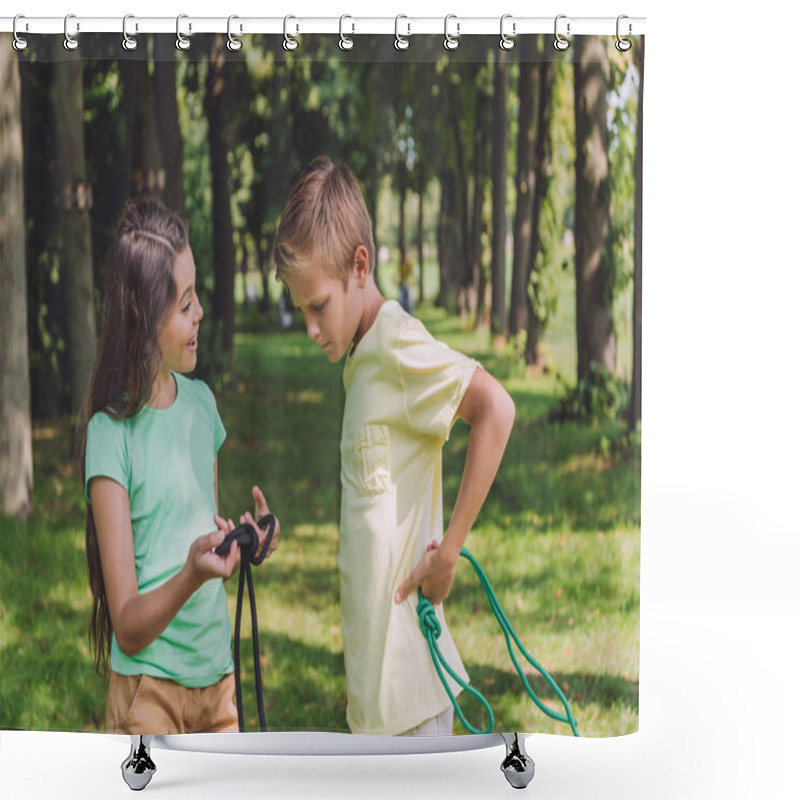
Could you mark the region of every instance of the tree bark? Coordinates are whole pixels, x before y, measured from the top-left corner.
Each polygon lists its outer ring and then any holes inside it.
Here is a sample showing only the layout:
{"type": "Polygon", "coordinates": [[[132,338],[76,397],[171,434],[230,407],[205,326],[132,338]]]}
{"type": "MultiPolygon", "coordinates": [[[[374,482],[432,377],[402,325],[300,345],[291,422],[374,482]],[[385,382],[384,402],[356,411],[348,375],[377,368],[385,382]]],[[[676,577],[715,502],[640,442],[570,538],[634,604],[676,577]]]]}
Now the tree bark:
{"type": "Polygon", "coordinates": [[[507,98],[508,94],[508,72],[506,51],[499,47],[495,64],[494,76],[492,146],[492,253],[491,276],[491,331],[504,336],[507,332],[506,287],[506,199],[508,124],[507,98]]]}
{"type": "Polygon", "coordinates": [[[552,114],[552,97],[554,77],[553,62],[544,59],[539,65],[539,97],[536,128],[536,140],[534,164],[535,185],[532,220],[532,238],[529,256],[529,276],[526,283],[532,287],[533,299],[528,293],[528,325],[526,343],[526,363],[541,368],[545,367],[545,360],[541,345],[545,324],[538,310],[540,304],[541,282],[538,278],[537,256],[539,251],[541,238],[539,228],[542,206],[547,195],[552,156],[551,130],[552,114]]]}
{"type": "Polygon", "coordinates": [[[131,180],[131,191],[134,196],[141,195],[163,198],[166,182],[165,172],[163,166],[155,116],[155,99],[153,82],[149,76],[147,59],[135,59],[133,68],[135,88],[135,116],[133,134],[131,180]]]}
{"type": "Polygon", "coordinates": [[[519,103],[519,124],[517,148],[516,207],[513,227],[514,241],[509,318],[509,333],[514,336],[527,327],[527,283],[532,234],[532,224],[535,181],[534,163],[536,95],[538,70],[535,58],[535,44],[531,37],[525,37],[521,45],[519,85],[518,89],[519,103]]]}
{"type": "Polygon", "coordinates": [[[228,118],[226,111],[227,76],[225,37],[217,33],[212,41],[208,67],[205,101],[209,127],[209,143],[212,179],[212,203],[213,211],[212,236],[215,282],[212,300],[212,310],[216,319],[222,323],[222,350],[226,357],[230,358],[233,348],[235,306],[234,300],[235,257],[229,187],[229,171],[227,161],[228,148],[226,133],[226,122],[228,118]]]}
{"type": "Polygon", "coordinates": [[[23,152],[21,110],[21,86],[18,62],[12,50],[10,36],[0,36],[0,285],[3,289],[0,293],[0,508],[3,514],[26,516],[32,506],[33,469],[28,347],[25,248],[25,221],[23,183],[23,152]]]}
{"type": "Polygon", "coordinates": [[[578,361],[578,381],[586,377],[593,361],[598,366],[613,371],[616,363],[616,338],[612,314],[613,292],[610,277],[610,193],[608,152],[607,95],[609,80],[609,66],[605,39],[598,36],[577,36],[575,40],[574,73],[576,148],[576,211],[575,224],[576,314],[578,361]]]}
{"type": "Polygon", "coordinates": [[[639,76],[639,92],[637,116],[637,145],[635,163],[634,256],[633,337],[633,365],[631,401],[629,415],[629,427],[633,431],[641,420],[642,352],[642,236],[643,163],[643,115],[645,39],[643,35],[636,43],[638,50],[636,57],[639,76]]]}
{"type": "Polygon", "coordinates": [[[69,362],[69,380],[70,406],[72,414],[79,412],[90,380],[96,346],[96,336],[91,231],[89,212],[92,202],[91,188],[87,176],[83,124],[83,63],[79,55],[57,63],[54,71],[51,95],[53,104],[56,139],[58,186],[60,190],[60,233],[63,277],[66,296],[66,328],[69,362]]]}
{"type": "Polygon", "coordinates": [[[156,127],[165,171],[165,184],[164,199],[168,207],[185,217],[185,200],[183,182],[183,142],[179,124],[176,89],[175,63],[173,59],[174,47],[173,37],[165,35],[156,35],[154,39],[154,91],[156,127]]]}

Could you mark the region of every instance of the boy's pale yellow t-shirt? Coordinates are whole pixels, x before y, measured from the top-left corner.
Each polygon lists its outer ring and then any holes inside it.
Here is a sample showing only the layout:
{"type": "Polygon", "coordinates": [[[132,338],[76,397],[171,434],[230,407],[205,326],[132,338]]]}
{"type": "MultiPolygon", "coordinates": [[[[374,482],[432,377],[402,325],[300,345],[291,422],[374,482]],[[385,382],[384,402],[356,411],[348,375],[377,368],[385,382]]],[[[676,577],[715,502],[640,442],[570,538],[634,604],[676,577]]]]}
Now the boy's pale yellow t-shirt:
{"type": "MultiPolygon", "coordinates": [[[[385,301],[372,326],[348,357],[343,377],[346,394],[341,443],[341,529],[339,559],[342,625],[348,703],[347,720],[352,732],[376,735],[399,735],[447,709],[450,701],[437,673],[418,621],[416,591],[401,605],[394,604],[394,592],[424,554],[430,541],[443,537],[442,484],[442,447],[449,435],[458,408],[478,363],[435,340],[418,320],[404,312],[396,301],[385,301]]],[[[468,678],[439,606],[436,610],[442,629],[438,644],[446,660],[463,679],[468,678]]],[[[461,689],[448,677],[454,695],[461,689]]]]}

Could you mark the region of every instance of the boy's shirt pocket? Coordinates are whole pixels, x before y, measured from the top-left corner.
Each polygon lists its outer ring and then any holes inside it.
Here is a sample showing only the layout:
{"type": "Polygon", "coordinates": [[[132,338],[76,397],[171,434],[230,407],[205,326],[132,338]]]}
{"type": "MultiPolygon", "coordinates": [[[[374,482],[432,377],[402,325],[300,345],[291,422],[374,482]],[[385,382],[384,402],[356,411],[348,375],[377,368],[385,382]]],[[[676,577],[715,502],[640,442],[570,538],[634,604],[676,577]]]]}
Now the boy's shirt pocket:
{"type": "Polygon", "coordinates": [[[359,496],[366,496],[380,494],[388,490],[391,478],[390,463],[390,444],[389,429],[387,425],[379,424],[369,424],[361,427],[356,431],[352,454],[353,475],[356,491],[359,496]]]}

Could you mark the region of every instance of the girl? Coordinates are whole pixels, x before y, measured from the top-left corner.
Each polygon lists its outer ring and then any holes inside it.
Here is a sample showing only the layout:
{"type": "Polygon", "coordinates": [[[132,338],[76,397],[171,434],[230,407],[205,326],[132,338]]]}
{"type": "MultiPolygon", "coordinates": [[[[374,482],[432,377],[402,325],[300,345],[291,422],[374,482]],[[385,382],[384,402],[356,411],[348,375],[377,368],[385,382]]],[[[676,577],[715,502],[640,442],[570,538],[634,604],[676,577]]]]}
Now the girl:
{"type": "MultiPolygon", "coordinates": [[[[196,367],[199,325],[204,315],[196,291],[196,270],[186,228],[178,216],[151,200],[128,204],[121,220],[111,253],[98,348],[79,437],[87,509],[86,545],[93,604],[91,630],[96,670],[109,675],[105,728],[116,733],[159,734],[238,730],[230,641],[231,629],[223,581],[233,573],[240,559],[236,542],[224,558],[212,550],[235,525],[217,514],[217,453],[226,436],[212,393],[203,382],[183,377],[196,367]]],[[[261,489],[253,487],[257,519],[269,511],[261,489]]],[[[249,511],[239,520],[255,525],[249,511]]],[[[278,525],[269,552],[275,550],[278,525]]]]}

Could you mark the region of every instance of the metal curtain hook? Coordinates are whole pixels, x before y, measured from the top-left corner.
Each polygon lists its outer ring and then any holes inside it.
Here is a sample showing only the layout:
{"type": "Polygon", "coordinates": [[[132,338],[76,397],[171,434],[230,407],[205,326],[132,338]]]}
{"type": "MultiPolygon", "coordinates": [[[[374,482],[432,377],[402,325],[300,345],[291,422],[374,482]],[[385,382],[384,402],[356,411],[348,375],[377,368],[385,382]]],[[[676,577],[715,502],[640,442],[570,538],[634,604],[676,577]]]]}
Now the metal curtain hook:
{"type": "Polygon", "coordinates": [[[232,20],[239,19],[239,17],[235,15],[231,15],[228,19],[227,26],[227,37],[228,35],[227,47],[231,52],[235,52],[241,49],[243,45],[241,40],[233,36],[231,29],[232,20]]]}
{"type": "MultiPolygon", "coordinates": [[[[351,15],[345,14],[340,17],[339,26],[339,47],[344,51],[350,51],[354,46],[354,42],[352,38],[344,35],[343,30],[343,24],[345,19],[352,19],[351,15]]],[[[355,27],[352,23],[352,31],[354,32],[355,27]]]]}
{"type": "MultiPolygon", "coordinates": [[[[123,17],[122,30],[123,37],[122,42],[122,46],[125,50],[130,51],[135,50],[138,44],[135,36],[130,36],[127,32],[127,23],[129,19],[135,19],[134,15],[128,14],[123,17]]],[[[138,32],[138,23],[135,28],[138,32]]]]}
{"type": "MultiPolygon", "coordinates": [[[[188,18],[188,14],[179,14],[176,20],[176,48],[183,51],[188,50],[191,45],[191,40],[181,33],[180,26],[182,19],[188,18]]],[[[191,32],[191,23],[189,29],[191,32]]]]}
{"type": "MultiPolygon", "coordinates": [[[[68,28],[69,20],[76,18],[76,14],[69,14],[65,16],[64,25],[64,42],[63,44],[64,48],[70,51],[77,49],[78,45],[78,40],[69,33],[68,28]]],[[[79,24],[76,24],[76,30],[79,31],[79,24]]]]}
{"type": "MultiPolygon", "coordinates": [[[[566,19],[566,15],[561,14],[556,16],[554,30],[555,37],[554,42],[554,49],[561,51],[565,51],[570,45],[569,40],[563,37],[561,37],[558,31],[558,24],[560,19],[566,19]]],[[[570,30],[570,24],[568,21],[567,26],[567,33],[569,36],[570,30]]]]}
{"type": "Polygon", "coordinates": [[[452,36],[448,31],[448,24],[450,19],[457,19],[456,14],[448,14],[445,19],[444,28],[444,32],[445,38],[443,43],[445,48],[451,51],[457,49],[459,45],[458,37],[460,30],[460,24],[457,20],[456,27],[456,35],[452,36]]]}
{"type": "MultiPolygon", "coordinates": [[[[514,40],[504,32],[504,24],[506,19],[512,18],[512,14],[505,14],[501,17],[500,24],[500,39],[499,46],[504,50],[510,50],[514,48],[515,44],[514,40]]],[[[512,21],[512,36],[516,34],[516,23],[512,21]]]]}
{"type": "MultiPolygon", "coordinates": [[[[398,15],[395,19],[395,40],[394,45],[397,50],[404,51],[410,46],[410,42],[408,38],[400,35],[399,30],[399,21],[402,19],[407,19],[407,15],[398,15]]],[[[408,30],[406,36],[410,36],[410,23],[407,23],[408,30]]]]}
{"type": "MultiPolygon", "coordinates": [[[[24,37],[20,37],[17,30],[17,24],[19,19],[25,19],[24,15],[19,14],[14,17],[13,22],[13,40],[12,44],[15,50],[22,51],[26,49],[28,45],[28,41],[24,37]]],[[[27,29],[27,22],[26,24],[26,31],[27,29]]]]}
{"type": "MultiPolygon", "coordinates": [[[[615,47],[621,52],[626,52],[633,46],[630,40],[625,38],[621,38],[620,33],[620,24],[623,19],[630,19],[625,15],[621,15],[617,18],[616,29],[616,40],[615,47]]],[[[628,25],[628,33],[632,33],[632,27],[630,23],[628,25]]]]}
{"type": "Polygon", "coordinates": [[[284,19],[284,37],[283,48],[288,51],[293,51],[297,49],[300,43],[296,39],[289,35],[287,27],[289,22],[287,21],[297,19],[291,15],[287,15],[284,19]]]}

